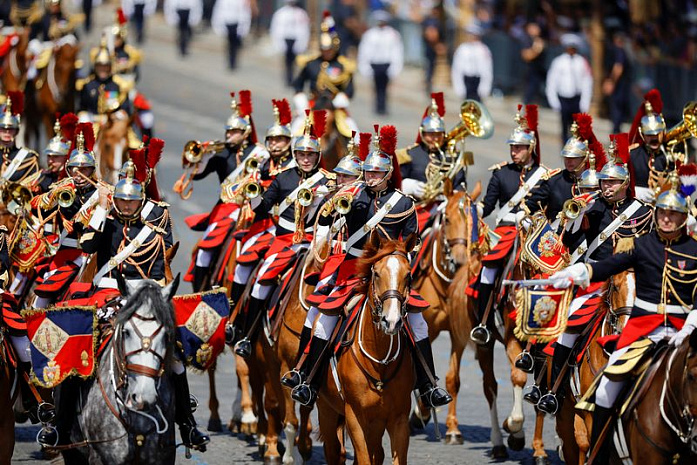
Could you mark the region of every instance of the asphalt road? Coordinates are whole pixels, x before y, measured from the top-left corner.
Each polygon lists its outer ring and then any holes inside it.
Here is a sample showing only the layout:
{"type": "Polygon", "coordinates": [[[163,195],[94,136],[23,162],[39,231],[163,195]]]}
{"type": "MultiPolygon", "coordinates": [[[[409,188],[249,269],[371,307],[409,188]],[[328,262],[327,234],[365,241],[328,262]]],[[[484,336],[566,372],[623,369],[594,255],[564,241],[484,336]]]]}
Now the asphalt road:
{"type": "MultiPolygon", "coordinates": [[[[196,183],[193,197],[184,203],[171,192],[171,187],[180,174],[181,149],[188,139],[211,140],[223,137],[223,124],[229,113],[229,92],[250,89],[254,100],[254,119],[260,136],[272,122],[271,98],[291,97],[291,91],[283,86],[281,57],[273,55],[268,39],[248,40],[239,60],[239,69],[233,73],[226,68],[224,39],[203,31],[195,36],[189,57],[179,57],[175,45],[175,31],[158,16],[148,20],[148,41],[144,47],[145,61],[141,68],[140,89],[151,101],[156,117],[155,134],[166,141],[165,153],[158,169],[159,184],[171,205],[175,236],[181,243],[174,269],[184,273],[198,234],[188,230],[183,220],[187,215],[207,211],[215,204],[220,187],[210,179],[196,183]]],[[[463,445],[444,445],[437,440],[433,425],[429,424],[424,433],[411,437],[409,458],[412,463],[489,463],[490,437],[489,411],[481,387],[481,375],[471,350],[466,350],[462,364],[462,382],[458,406],[460,428],[465,440],[463,445]]],[[[390,116],[378,118],[372,113],[372,87],[368,80],[357,77],[356,93],[350,111],[362,130],[369,130],[373,123],[394,124],[398,130],[400,147],[413,142],[423,110],[429,101],[423,89],[420,69],[410,68],[390,88],[390,116]]],[[[468,139],[468,149],[475,153],[475,164],[468,173],[470,182],[480,180],[486,185],[489,166],[507,159],[506,139],[513,127],[513,117],[517,103],[515,99],[492,98],[486,102],[496,123],[495,136],[485,141],[468,139]]],[[[208,452],[195,454],[189,463],[212,464],[235,463],[257,463],[259,458],[256,445],[226,433],[214,434],[208,452]]],[[[550,110],[542,110],[540,116],[543,153],[543,161],[554,168],[559,165],[559,119],[550,110]]],[[[233,357],[228,352],[220,358],[218,376],[218,393],[222,401],[221,411],[224,423],[230,418],[230,407],[236,388],[233,357]]],[[[512,390],[503,347],[497,346],[495,368],[499,384],[498,411],[502,422],[512,406],[512,390]]],[[[37,427],[17,425],[17,443],[13,463],[41,463],[42,459],[34,442],[37,427]]],[[[208,384],[206,377],[191,373],[189,377],[192,391],[202,402],[195,418],[205,427],[207,421],[208,384]]],[[[532,463],[531,438],[533,411],[529,405],[525,405],[527,439],[526,450],[510,453],[510,458],[500,463],[532,463]]],[[[444,333],[433,343],[438,374],[444,379],[449,355],[449,337],[444,333]]],[[[558,462],[553,424],[549,420],[545,426],[544,440],[551,462],[558,462]]],[[[456,124],[458,103],[452,92],[446,91],[447,127],[456,124]]],[[[107,24],[113,17],[111,10],[101,7],[97,12],[96,24],[107,24]]],[[[316,441],[311,464],[324,463],[321,446],[316,441]]],[[[607,134],[608,122],[598,121],[595,125],[599,134],[607,134]]],[[[98,45],[98,33],[94,32],[84,40],[92,46],[98,45]]],[[[178,462],[187,463],[180,449],[178,462]]],[[[440,410],[440,420],[444,422],[446,410],[440,410]]],[[[444,435],[445,427],[441,422],[440,430],[444,435]]]]}

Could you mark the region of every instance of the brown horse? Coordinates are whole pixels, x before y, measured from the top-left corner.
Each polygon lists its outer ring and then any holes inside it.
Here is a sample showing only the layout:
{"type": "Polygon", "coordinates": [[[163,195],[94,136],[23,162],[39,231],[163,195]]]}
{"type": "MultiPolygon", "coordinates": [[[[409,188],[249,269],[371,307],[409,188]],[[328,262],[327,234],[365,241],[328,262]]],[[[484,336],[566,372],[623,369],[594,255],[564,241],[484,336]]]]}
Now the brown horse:
{"type": "Polygon", "coordinates": [[[307,257],[296,265],[300,267],[298,278],[291,290],[289,299],[283,312],[276,341],[272,345],[270,340],[263,335],[259,335],[258,342],[262,349],[263,360],[256,360],[264,366],[265,380],[264,407],[267,416],[266,447],[264,454],[264,464],[280,463],[281,459],[278,444],[281,427],[286,434],[285,450],[282,460],[284,464],[290,464],[294,462],[293,454],[297,435],[298,449],[304,460],[309,460],[312,453],[312,440],[310,436],[312,429],[310,418],[311,408],[300,406],[300,422],[296,414],[295,403],[291,397],[290,389],[284,389],[280,382],[281,376],[292,369],[297,364],[300,336],[309,308],[306,302],[307,297],[314,291],[314,287],[304,283],[302,277],[309,272],[321,272],[321,267],[310,253],[307,257]]]}
{"type": "Polygon", "coordinates": [[[327,130],[321,141],[321,145],[324,163],[327,169],[331,170],[336,166],[338,162],[346,153],[346,148],[350,137],[345,136],[338,125],[346,125],[347,114],[345,110],[341,109],[327,109],[327,130]]]}
{"type": "MultiPolygon", "coordinates": [[[[430,341],[435,340],[441,331],[449,331],[451,341],[450,364],[446,379],[446,388],[454,400],[449,404],[446,422],[447,431],[445,440],[446,444],[463,444],[463,438],[458,428],[459,424],[456,413],[457,409],[457,396],[460,385],[459,371],[463,352],[469,342],[472,323],[462,309],[466,309],[469,297],[463,290],[468,284],[472,276],[477,274],[481,265],[477,243],[471,243],[472,228],[478,227],[470,213],[470,207],[481,193],[481,182],[477,184],[471,195],[464,192],[453,192],[451,183],[447,182],[444,191],[446,198],[445,207],[436,219],[433,232],[433,238],[426,248],[414,274],[413,286],[426,300],[430,306],[424,313],[424,317],[428,323],[430,341]]],[[[416,411],[411,426],[418,426],[425,418],[416,411]]],[[[426,413],[420,405],[418,411],[426,413]]]]}
{"type": "Polygon", "coordinates": [[[416,236],[410,236],[406,242],[383,240],[375,232],[367,243],[357,273],[368,278],[363,288],[366,298],[355,325],[350,331],[346,348],[337,362],[336,371],[339,387],[330,371],[327,375],[318,400],[320,433],[324,441],[325,460],[330,464],[345,463],[343,432],[346,425],[354,448],[355,464],[382,464],[384,460],[382,441],[385,430],[390,436],[393,464],[406,464],[409,442],[408,416],[411,404],[410,396],[414,382],[413,362],[407,348],[408,343],[400,328],[405,317],[406,305],[410,290],[410,266],[407,254],[412,251],[416,241],[416,236]]]}
{"type": "Polygon", "coordinates": [[[10,465],[15,443],[14,426],[15,419],[13,408],[12,389],[14,370],[11,368],[5,344],[9,341],[3,341],[3,333],[0,327],[0,435],[3,439],[0,442],[0,465],[10,465]]]}
{"type": "Polygon", "coordinates": [[[679,464],[694,464],[697,457],[694,447],[695,435],[694,423],[697,416],[697,331],[693,331],[690,337],[686,338],[678,347],[669,349],[669,353],[661,361],[657,373],[651,382],[647,391],[631,413],[625,415],[622,421],[629,452],[629,457],[633,463],[643,463],[660,465],[679,464]]]}
{"type": "Polygon", "coordinates": [[[47,64],[40,72],[34,81],[34,85],[27,88],[26,123],[27,143],[31,146],[39,146],[40,136],[40,127],[42,123],[47,139],[53,138],[54,134],[53,127],[56,115],[74,111],[76,71],[75,63],[78,57],[80,48],[78,44],[69,41],[65,41],[60,45],[55,46],[47,64]],[[30,136],[35,138],[35,143],[29,141],[30,136]]]}
{"type": "Polygon", "coordinates": [[[19,32],[19,41],[10,50],[5,58],[2,69],[1,83],[3,93],[10,91],[23,91],[26,84],[28,64],[27,49],[28,48],[30,28],[22,28],[19,32]]]}
{"type": "Polygon", "coordinates": [[[597,342],[598,338],[610,334],[618,334],[624,326],[633,305],[635,294],[635,285],[634,274],[630,272],[623,272],[612,277],[607,292],[599,313],[604,316],[602,321],[591,335],[578,367],[572,374],[574,381],[567,386],[567,394],[556,417],[556,429],[561,442],[561,452],[566,463],[584,465],[590,446],[590,434],[592,423],[592,415],[588,412],[575,409],[576,403],[590,387],[593,381],[602,368],[607,362],[609,357],[602,347],[597,342]]]}
{"type": "Polygon", "coordinates": [[[96,135],[95,150],[102,179],[112,182],[116,181],[118,171],[127,159],[129,144],[129,131],[134,119],[123,110],[117,110],[100,116],[101,120],[96,135]]]}

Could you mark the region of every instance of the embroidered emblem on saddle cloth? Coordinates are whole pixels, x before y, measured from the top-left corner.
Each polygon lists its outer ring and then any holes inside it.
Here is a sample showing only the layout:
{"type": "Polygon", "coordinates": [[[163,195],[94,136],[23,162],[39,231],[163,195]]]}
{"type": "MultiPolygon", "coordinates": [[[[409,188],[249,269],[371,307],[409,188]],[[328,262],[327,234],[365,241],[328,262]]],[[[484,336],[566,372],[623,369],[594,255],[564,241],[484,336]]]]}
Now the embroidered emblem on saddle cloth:
{"type": "Polygon", "coordinates": [[[208,369],[223,350],[225,345],[225,339],[224,330],[230,314],[230,309],[226,288],[219,288],[208,292],[176,296],[172,299],[177,329],[177,344],[184,355],[183,359],[188,366],[204,371],[208,369]]]}
{"type": "Polygon", "coordinates": [[[97,341],[96,335],[97,327],[96,308],[91,306],[76,306],[72,307],[55,307],[33,310],[26,310],[21,313],[27,323],[27,331],[30,342],[32,368],[31,379],[34,384],[47,388],[52,388],[58,385],[69,376],[89,377],[94,373],[97,341]]]}
{"type": "Polygon", "coordinates": [[[559,237],[546,219],[542,215],[538,216],[533,217],[534,225],[531,231],[523,243],[521,258],[524,262],[530,265],[542,273],[552,274],[558,271],[566,265],[566,260],[562,252],[563,248],[559,237]]]}
{"type": "Polygon", "coordinates": [[[568,309],[572,296],[572,288],[563,290],[547,289],[537,290],[523,287],[516,292],[516,326],[514,331],[516,336],[523,341],[534,339],[538,342],[547,342],[559,336],[566,328],[568,309]]]}

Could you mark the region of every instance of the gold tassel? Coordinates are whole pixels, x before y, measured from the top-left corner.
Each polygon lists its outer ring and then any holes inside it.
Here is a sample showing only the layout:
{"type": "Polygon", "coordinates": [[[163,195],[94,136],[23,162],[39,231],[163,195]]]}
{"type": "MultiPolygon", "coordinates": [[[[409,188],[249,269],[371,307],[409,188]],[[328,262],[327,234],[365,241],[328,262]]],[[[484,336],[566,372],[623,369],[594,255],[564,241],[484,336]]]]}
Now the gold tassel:
{"type": "Polygon", "coordinates": [[[292,242],[294,245],[302,242],[304,238],[305,234],[304,229],[305,229],[304,220],[305,207],[301,206],[297,200],[295,203],[295,215],[294,219],[295,227],[295,231],[293,235],[292,242]]]}
{"type": "Polygon", "coordinates": [[[634,237],[624,237],[619,239],[618,239],[617,243],[614,248],[614,254],[621,253],[626,253],[631,252],[634,248],[634,237]]]}

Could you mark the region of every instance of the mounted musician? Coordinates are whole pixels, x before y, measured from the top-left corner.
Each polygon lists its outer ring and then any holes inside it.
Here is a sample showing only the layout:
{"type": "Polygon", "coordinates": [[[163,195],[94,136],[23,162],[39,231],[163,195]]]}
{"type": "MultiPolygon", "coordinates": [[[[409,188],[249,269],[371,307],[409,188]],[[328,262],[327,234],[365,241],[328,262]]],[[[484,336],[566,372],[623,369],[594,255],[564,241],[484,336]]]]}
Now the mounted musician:
{"type": "Polygon", "coordinates": [[[485,197],[478,207],[480,219],[489,216],[495,209],[498,202],[500,208],[496,216],[496,227],[492,234],[499,237],[498,242],[482,259],[483,266],[478,279],[478,316],[480,324],[471,331],[471,338],[476,344],[485,345],[491,341],[491,334],[489,328],[493,323],[495,315],[491,311],[494,299],[492,299],[504,268],[510,257],[518,232],[518,226],[526,215],[524,208],[525,198],[542,180],[548,170],[540,164],[540,156],[537,129],[537,105],[526,105],[524,117],[519,113],[516,117],[517,126],[507,141],[510,150],[511,162],[503,162],[490,168],[493,172],[485,197]]]}
{"type": "Polygon", "coordinates": [[[221,187],[221,193],[218,201],[209,214],[195,215],[186,220],[193,230],[205,230],[205,235],[197,244],[194,256],[185,280],[192,281],[194,291],[206,290],[209,286],[205,283],[218,273],[213,270],[227,237],[233,230],[240,214],[242,204],[234,191],[240,182],[258,170],[260,164],[269,159],[269,154],[265,146],[258,143],[256,132],[252,118],[252,107],[251,92],[244,90],[239,93],[239,104],[232,93],[231,107],[232,113],[224,125],[225,140],[205,143],[191,141],[186,144],[183,155],[183,164],[190,172],[184,174],[174,189],[186,199],[190,190],[186,183],[204,179],[213,173],[217,174],[221,187]],[[185,184],[184,179],[189,177],[185,184]]]}
{"type": "Polygon", "coordinates": [[[47,162],[47,167],[41,171],[41,174],[34,186],[34,192],[37,196],[48,192],[53,184],[64,178],[66,174],[66,163],[69,159],[72,140],[77,126],[77,116],[73,113],[67,113],[55,121],[54,128],[54,136],[48,143],[43,152],[47,162]]]}
{"type": "MultiPolygon", "coordinates": [[[[86,253],[94,255],[98,269],[88,289],[76,289],[72,296],[89,295],[88,302],[102,304],[119,296],[118,285],[114,273],[118,271],[128,283],[135,284],[145,279],[153,280],[164,286],[167,275],[167,252],[173,245],[171,220],[167,204],[147,199],[147,186],[136,179],[137,168],[133,162],[128,162],[124,167],[122,176],[113,188],[103,183],[97,184],[97,204],[80,239],[80,247],[86,253]]],[[[175,420],[179,426],[182,439],[186,447],[204,451],[211,439],[197,429],[191,408],[189,388],[184,364],[175,358],[172,362],[172,381],[175,391],[175,420]]],[[[82,380],[74,377],[62,382],[59,388],[56,428],[44,428],[38,438],[40,443],[48,446],[68,444],[75,413],[75,409],[82,380]]],[[[99,311],[100,319],[112,318],[109,309],[104,307],[99,311]]]]}
{"type": "Polygon", "coordinates": [[[0,150],[2,154],[3,162],[0,168],[0,190],[8,183],[13,182],[19,183],[25,181],[32,176],[37,176],[40,170],[39,163],[39,154],[32,149],[16,147],[16,138],[20,128],[20,123],[24,100],[22,92],[16,91],[8,92],[0,121],[0,150]]]}
{"type": "MultiPolygon", "coordinates": [[[[338,321],[345,311],[347,302],[353,297],[362,279],[355,276],[356,266],[372,233],[393,240],[419,233],[414,199],[398,190],[401,179],[401,175],[396,157],[396,131],[393,126],[384,126],[378,136],[377,127],[373,146],[362,165],[364,182],[346,187],[340,191],[322,208],[316,233],[318,239],[315,249],[332,240],[345,241],[345,253],[338,267],[333,288],[318,307],[320,315],[316,322],[309,346],[309,354],[299,371],[292,371],[284,376],[284,385],[293,387],[291,398],[304,405],[314,405],[322,380],[325,362],[332,352],[328,348],[338,321]]],[[[430,407],[442,406],[453,400],[446,391],[437,386],[431,346],[428,337],[428,326],[421,313],[427,305],[421,298],[412,295],[408,300],[400,303],[408,308],[407,318],[414,341],[414,357],[416,369],[416,388],[425,404],[430,407]]]]}
{"type": "MultiPolygon", "coordinates": [[[[616,254],[630,250],[634,245],[635,239],[653,230],[652,218],[653,210],[650,206],[632,196],[630,177],[626,162],[629,157],[627,134],[612,135],[612,141],[609,148],[610,160],[597,175],[600,188],[600,196],[596,199],[588,200],[588,196],[575,198],[572,202],[578,202],[579,210],[572,212],[577,218],[567,220],[562,240],[569,250],[571,264],[579,262],[594,263],[616,254]]],[[[553,355],[550,386],[559,385],[559,390],[551,389],[545,396],[538,397],[537,408],[543,412],[556,415],[567,383],[557,383],[557,379],[561,376],[583,328],[581,324],[575,322],[573,328],[569,328],[558,338],[553,355]]],[[[576,294],[576,299],[569,304],[568,315],[569,319],[583,308],[584,313],[590,311],[591,299],[602,291],[605,283],[601,283],[576,294]]],[[[634,295],[627,296],[633,301],[634,295]]]]}
{"type": "MultiPolygon", "coordinates": [[[[274,236],[265,253],[263,261],[256,276],[251,283],[251,293],[245,312],[241,312],[234,323],[239,333],[245,336],[235,344],[235,353],[244,358],[249,358],[252,351],[251,339],[258,328],[262,313],[270,307],[269,298],[278,284],[278,278],[297,262],[297,253],[308,248],[312,238],[314,221],[320,203],[333,187],[335,180],[333,174],[321,168],[322,154],[319,141],[325,131],[326,115],[324,111],[308,112],[303,135],[293,141],[293,154],[296,166],[286,169],[277,175],[263,195],[252,200],[256,222],[269,218],[277,218],[274,236]]],[[[249,282],[254,267],[253,263],[238,262],[235,269],[235,283],[249,282]]],[[[238,303],[244,288],[238,285],[233,288],[231,300],[238,303]]]]}
{"type": "Polygon", "coordinates": [[[609,463],[612,444],[606,439],[612,435],[605,433],[613,428],[607,426],[615,413],[615,403],[631,374],[620,366],[630,358],[640,357],[641,351],[664,339],[669,339],[670,347],[676,347],[697,328],[697,313],[693,310],[695,303],[697,264],[697,241],[687,234],[686,226],[689,213],[689,200],[681,191],[677,173],[672,173],[670,180],[672,187],[658,196],[653,219],[655,230],[634,239],[633,247],[591,263],[577,263],[551,276],[555,288],[566,288],[572,285],[588,286],[590,282],[601,282],[620,272],[633,268],[636,282],[643,284],[636,287],[636,296],[630,316],[620,336],[615,349],[594,390],[586,394],[577,408],[591,410],[593,414],[591,445],[596,464],[609,463]],[[590,405],[590,397],[594,396],[594,405],[590,405]]]}

